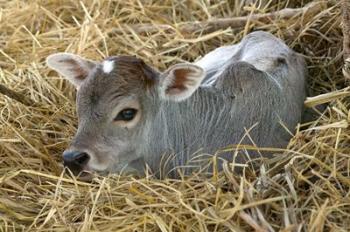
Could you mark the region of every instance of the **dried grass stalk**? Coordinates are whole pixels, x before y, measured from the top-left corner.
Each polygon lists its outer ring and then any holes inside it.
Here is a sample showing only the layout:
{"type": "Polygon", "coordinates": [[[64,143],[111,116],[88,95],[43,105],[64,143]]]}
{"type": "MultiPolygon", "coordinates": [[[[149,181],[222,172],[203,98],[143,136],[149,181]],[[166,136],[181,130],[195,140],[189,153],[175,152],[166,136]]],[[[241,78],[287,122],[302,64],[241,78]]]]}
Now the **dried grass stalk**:
{"type": "Polygon", "coordinates": [[[343,38],[343,54],[345,65],[344,63],[343,73],[346,79],[350,81],[350,1],[348,0],[343,0],[342,3],[342,12],[343,38]]]}
{"type": "Polygon", "coordinates": [[[279,11],[269,13],[261,14],[251,14],[247,16],[240,17],[212,19],[208,21],[200,22],[191,22],[181,23],[174,28],[172,26],[163,24],[158,25],[150,24],[139,24],[127,26],[137,33],[155,33],[161,30],[167,33],[178,31],[183,34],[192,34],[196,32],[200,32],[209,33],[220,30],[228,28],[234,29],[238,29],[243,27],[247,25],[247,23],[262,23],[267,24],[273,21],[278,20],[287,20],[292,18],[301,17],[308,18],[312,17],[317,14],[321,11],[326,8],[326,1],[315,1],[317,2],[312,2],[304,7],[297,9],[283,9],[279,11]]]}
{"type": "Polygon", "coordinates": [[[29,99],[22,94],[16,92],[12,90],[1,84],[0,85],[0,93],[4,95],[21,103],[27,106],[32,106],[34,105],[33,101],[29,99]]]}

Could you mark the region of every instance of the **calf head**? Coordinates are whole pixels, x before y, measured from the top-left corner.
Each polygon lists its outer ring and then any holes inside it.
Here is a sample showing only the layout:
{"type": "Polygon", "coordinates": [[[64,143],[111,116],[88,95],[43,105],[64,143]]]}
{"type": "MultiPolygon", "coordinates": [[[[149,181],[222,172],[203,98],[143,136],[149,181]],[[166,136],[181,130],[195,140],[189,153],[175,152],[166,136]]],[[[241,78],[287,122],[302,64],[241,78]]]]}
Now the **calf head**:
{"type": "Polygon", "coordinates": [[[79,175],[83,178],[91,175],[87,173],[96,172],[104,173],[120,171],[132,162],[142,157],[142,151],[146,145],[147,133],[153,123],[157,123],[154,119],[155,114],[159,111],[161,101],[182,101],[190,97],[199,86],[204,76],[204,72],[200,67],[190,64],[178,64],[171,67],[162,74],[146,64],[140,59],[129,56],[121,56],[111,57],[99,62],[88,60],[72,54],[64,53],[58,53],[48,56],[47,61],[48,66],[58,72],[77,87],[77,101],[78,129],[70,145],[63,153],[64,165],[68,167],[75,175],[79,175]]]}

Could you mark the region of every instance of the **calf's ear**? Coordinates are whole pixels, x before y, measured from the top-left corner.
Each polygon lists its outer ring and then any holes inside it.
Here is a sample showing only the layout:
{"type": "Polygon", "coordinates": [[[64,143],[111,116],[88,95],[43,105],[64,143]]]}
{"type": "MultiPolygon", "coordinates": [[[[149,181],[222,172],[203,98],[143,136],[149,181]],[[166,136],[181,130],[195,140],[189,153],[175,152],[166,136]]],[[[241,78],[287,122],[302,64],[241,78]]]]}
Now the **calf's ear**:
{"type": "Polygon", "coordinates": [[[160,82],[160,88],[159,86],[160,95],[163,99],[177,101],[182,101],[190,97],[197,89],[200,85],[205,76],[205,71],[200,67],[192,64],[188,64],[184,63],[185,64],[177,64],[171,67],[166,71],[162,74],[160,82]]]}
{"type": "Polygon", "coordinates": [[[91,71],[96,65],[95,61],[88,60],[76,55],[68,53],[56,53],[47,57],[46,62],[48,66],[52,69],[56,71],[67,79],[74,84],[78,90],[79,87],[86,78],[91,71]]]}

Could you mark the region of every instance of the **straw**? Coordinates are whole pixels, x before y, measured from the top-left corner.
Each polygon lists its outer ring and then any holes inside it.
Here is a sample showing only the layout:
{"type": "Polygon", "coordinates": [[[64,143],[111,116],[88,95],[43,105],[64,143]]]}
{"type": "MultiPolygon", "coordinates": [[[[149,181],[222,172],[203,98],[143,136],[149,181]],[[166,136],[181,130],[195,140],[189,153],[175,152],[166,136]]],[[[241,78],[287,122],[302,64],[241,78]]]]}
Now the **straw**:
{"type": "MultiPolygon", "coordinates": [[[[35,103],[26,105],[0,93],[0,231],[345,231],[350,231],[350,100],[342,70],[342,31],[340,1],[300,1],[276,0],[190,1],[92,0],[32,1],[19,0],[15,1],[0,1],[0,84],[35,103]],[[299,125],[295,134],[286,149],[260,148],[275,154],[273,159],[261,161],[260,169],[254,170],[252,165],[245,165],[243,173],[232,173],[232,164],[226,162],[222,172],[215,172],[212,176],[196,173],[176,180],[167,178],[159,180],[149,175],[143,178],[114,174],[106,177],[96,176],[91,183],[82,182],[63,173],[61,154],[68,145],[77,128],[77,120],[75,110],[75,88],[45,65],[45,58],[50,54],[61,51],[76,53],[90,59],[100,60],[107,56],[121,54],[136,55],[160,70],[164,70],[171,65],[183,61],[195,61],[216,47],[239,42],[247,33],[256,30],[269,31],[286,42],[291,47],[305,56],[309,71],[308,90],[314,95],[305,102],[308,107],[326,104],[325,110],[318,113],[314,121],[299,125]],[[228,25],[206,29],[206,22],[241,19],[238,27],[228,25]],[[275,12],[298,12],[295,17],[283,17],[275,12]],[[183,29],[184,25],[195,25],[189,34],[183,29]],[[308,3],[315,4],[311,11],[304,11],[308,3]],[[259,20],[258,16],[277,16],[259,20]],[[150,26],[152,30],[145,29],[139,25],[150,26]]],[[[238,145],[222,149],[231,150],[234,156],[238,150],[246,152],[259,148],[238,145]]]]}

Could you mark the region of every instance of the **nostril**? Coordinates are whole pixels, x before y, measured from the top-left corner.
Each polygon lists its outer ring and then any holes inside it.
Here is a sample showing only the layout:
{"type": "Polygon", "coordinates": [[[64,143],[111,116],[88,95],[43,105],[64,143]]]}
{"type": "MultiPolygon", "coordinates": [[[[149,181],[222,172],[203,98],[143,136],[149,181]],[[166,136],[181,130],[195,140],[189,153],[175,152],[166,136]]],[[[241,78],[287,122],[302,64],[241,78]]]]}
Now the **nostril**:
{"type": "Polygon", "coordinates": [[[64,165],[74,169],[76,168],[81,167],[87,164],[90,158],[90,157],[86,152],[72,151],[66,151],[65,153],[64,151],[63,157],[64,165]]]}
{"type": "Polygon", "coordinates": [[[79,165],[84,165],[88,163],[86,162],[88,162],[90,158],[88,154],[84,152],[80,153],[75,156],[74,162],[79,165]]]}

